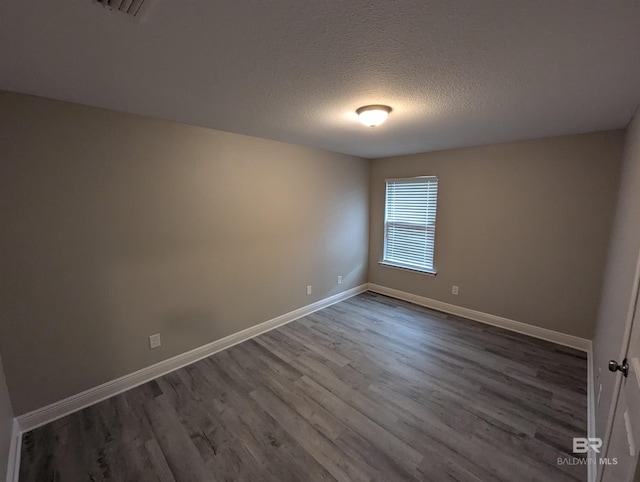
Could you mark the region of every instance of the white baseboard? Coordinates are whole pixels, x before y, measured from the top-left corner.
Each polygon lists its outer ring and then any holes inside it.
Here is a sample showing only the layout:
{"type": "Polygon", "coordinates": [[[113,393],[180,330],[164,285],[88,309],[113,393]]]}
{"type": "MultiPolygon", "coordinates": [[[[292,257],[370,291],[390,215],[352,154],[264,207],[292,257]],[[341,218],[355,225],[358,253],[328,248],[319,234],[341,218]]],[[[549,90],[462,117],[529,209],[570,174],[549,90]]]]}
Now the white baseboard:
{"type": "MultiPolygon", "coordinates": [[[[587,353],[587,437],[592,438],[596,438],[595,404],[594,365],[592,344],[590,341],[587,353]]],[[[597,477],[597,454],[591,449],[589,456],[595,462],[588,465],[588,482],[595,482],[597,477]]]]}
{"type": "Polygon", "coordinates": [[[6,482],[18,482],[19,478],[20,456],[21,443],[22,439],[20,428],[18,421],[14,417],[12,427],[11,440],[9,454],[7,467],[6,482]]]}
{"type": "Polygon", "coordinates": [[[506,318],[454,305],[394,289],[370,283],[367,290],[377,293],[396,298],[447,313],[452,314],[473,320],[555,343],[583,351],[588,352],[591,346],[590,340],[574,336],[516,321],[506,318]]]}
{"type": "Polygon", "coordinates": [[[80,393],[17,417],[20,431],[25,432],[87,407],[173,371],[219,352],[261,334],[334,304],[354,296],[367,290],[367,285],[363,284],[259,324],[166,360],[87,390],[80,393]]]}

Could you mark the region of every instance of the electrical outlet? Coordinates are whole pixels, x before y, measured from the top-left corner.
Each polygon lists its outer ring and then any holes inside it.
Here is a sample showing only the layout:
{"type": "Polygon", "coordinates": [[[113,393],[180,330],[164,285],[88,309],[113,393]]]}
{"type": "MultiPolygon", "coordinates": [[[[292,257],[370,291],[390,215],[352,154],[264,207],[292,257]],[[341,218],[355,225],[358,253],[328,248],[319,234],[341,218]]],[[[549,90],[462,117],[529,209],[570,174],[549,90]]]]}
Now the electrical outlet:
{"type": "Polygon", "coordinates": [[[312,286],[310,285],[308,285],[306,289],[306,291],[307,295],[311,295],[312,290],[312,286]]]}
{"type": "Polygon", "coordinates": [[[337,283],[340,284],[342,283],[342,276],[338,276],[337,279],[337,283]]]}
{"type": "Polygon", "coordinates": [[[457,285],[453,285],[452,288],[452,294],[454,295],[458,295],[459,293],[459,287],[457,285]]]}
{"type": "Polygon", "coordinates": [[[160,334],[154,334],[149,337],[150,350],[161,346],[161,341],[160,334]]]}

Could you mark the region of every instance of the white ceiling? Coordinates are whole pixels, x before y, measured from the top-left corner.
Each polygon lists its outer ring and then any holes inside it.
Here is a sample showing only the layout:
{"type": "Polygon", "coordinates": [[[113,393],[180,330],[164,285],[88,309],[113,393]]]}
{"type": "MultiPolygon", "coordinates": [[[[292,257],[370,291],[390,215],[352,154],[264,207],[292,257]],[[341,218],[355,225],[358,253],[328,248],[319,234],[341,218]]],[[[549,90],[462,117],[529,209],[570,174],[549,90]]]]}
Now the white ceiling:
{"type": "Polygon", "coordinates": [[[371,158],[465,146],[626,127],[640,99],[640,0],[438,0],[158,0],[141,22],[106,10],[92,0],[0,0],[0,88],[336,151],[371,158]],[[355,108],[373,103],[389,104],[394,109],[385,124],[372,130],[357,123],[355,108]]]}

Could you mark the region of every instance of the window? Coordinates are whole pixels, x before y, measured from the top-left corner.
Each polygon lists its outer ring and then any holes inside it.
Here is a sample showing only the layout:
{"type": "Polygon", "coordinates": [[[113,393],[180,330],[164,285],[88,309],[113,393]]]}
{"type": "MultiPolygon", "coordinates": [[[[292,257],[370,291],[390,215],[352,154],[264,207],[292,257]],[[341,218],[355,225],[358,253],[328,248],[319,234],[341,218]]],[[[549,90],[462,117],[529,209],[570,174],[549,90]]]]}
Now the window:
{"type": "Polygon", "coordinates": [[[384,251],[382,264],[435,274],[434,263],[434,255],[438,178],[434,176],[419,177],[403,179],[386,179],[386,190],[384,236],[384,251]]]}

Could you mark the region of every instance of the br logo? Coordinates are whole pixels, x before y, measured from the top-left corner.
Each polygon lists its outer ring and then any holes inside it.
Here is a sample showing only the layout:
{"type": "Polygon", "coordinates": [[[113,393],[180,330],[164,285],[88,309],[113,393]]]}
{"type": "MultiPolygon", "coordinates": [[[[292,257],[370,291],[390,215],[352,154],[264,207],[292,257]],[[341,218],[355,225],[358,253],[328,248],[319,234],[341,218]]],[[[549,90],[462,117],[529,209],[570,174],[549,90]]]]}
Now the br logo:
{"type": "Polygon", "coordinates": [[[603,443],[600,438],[573,438],[573,453],[588,453],[591,448],[596,453],[600,453],[600,449],[603,443]]]}

